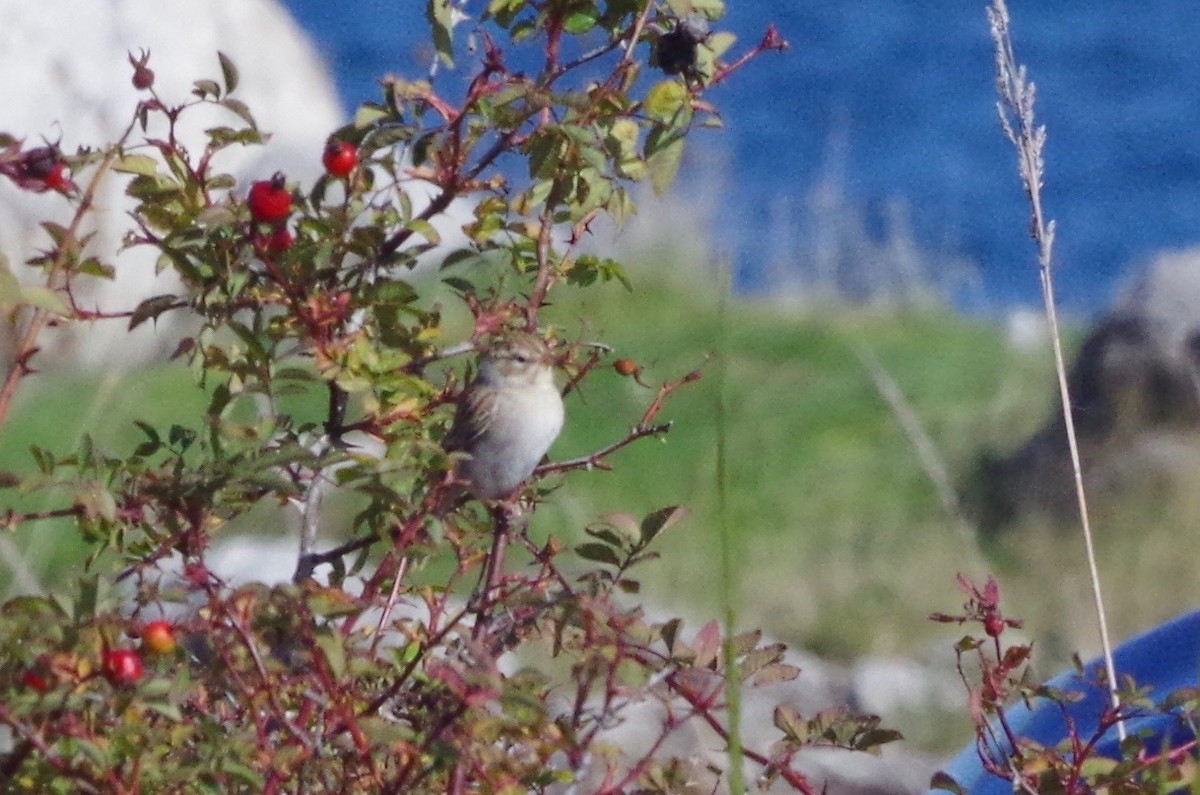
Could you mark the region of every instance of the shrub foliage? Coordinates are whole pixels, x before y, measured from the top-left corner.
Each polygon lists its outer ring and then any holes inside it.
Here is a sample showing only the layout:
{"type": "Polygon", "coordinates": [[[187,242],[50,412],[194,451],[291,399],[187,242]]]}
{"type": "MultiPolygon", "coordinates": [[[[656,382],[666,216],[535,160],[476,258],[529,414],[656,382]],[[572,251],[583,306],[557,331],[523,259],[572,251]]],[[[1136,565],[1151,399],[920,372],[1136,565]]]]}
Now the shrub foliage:
{"type": "MultiPolygon", "coordinates": [[[[785,46],[773,29],[735,59],[726,58],[734,37],[709,28],[723,15],[721,0],[492,1],[469,31],[472,48],[456,46],[455,10],[447,0],[429,0],[426,12],[439,64],[459,68],[440,90],[431,79],[386,78],[380,101],[362,105],[348,126],[331,132],[326,174],[309,186],[267,173],[245,186],[220,169],[226,149],[270,144],[237,94],[238,69],[221,55],[219,79],[196,81],[191,98],[177,104],[157,92],[148,53],[131,56],[134,84],[143,94],[119,140],[70,153],[5,137],[0,173],[25,190],[57,193],[72,215],[66,224],[45,223],[47,247],[29,262],[41,278],[24,284],[0,270],[0,305],[18,329],[13,365],[0,390],[0,422],[19,386],[36,373],[40,339],[68,324],[155,324],[178,339],[171,358],[191,368],[208,407],[192,424],[138,425],[144,439],[131,450],[105,450],[85,436],[71,452],[34,448],[29,474],[0,473],[5,489],[50,495],[50,510],[0,513],[5,529],[66,516],[93,549],[80,582],[53,595],[15,598],[0,607],[0,723],[11,736],[0,757],[0,782],[15,792],[526,792],[582,784],[594,792],[685,792],[704,776],[722,776],[728,760],[703,763],[670,745],[680,727],[695,721],[754,763],[761,780],[813,791],[792,760],[804,745],[871,747],[889,738],[874,719],[777,711],[778,742],[770,749],[742,749],[732,736],[725,704],[726,683],[772,683],[795,676],[782,648],[753,633],[723,638],[715,622],[689,633],[678,620],[650,620],[637,605],[636,568],[653,558],[654,538],[684,517],[682,508],[596,518],[578,545],[530,536],[527,520],[568,471],[602,468],[613,450],[669,430],[661,416],[672,392],[699,377],[695,372],[647,389],[646,407],[628,435],[583,458],[540,466],[517,499],[486,505],[460,497],[442,441],[462,386],[447,357],[510,330],[533,330],[551,340],[570,395],[595,376],[641,378],[627,358],[607,370],[608,349],[541,317],[553,291],[627,280],[618,262],[580,250],[595,219],[630,215],[634,182],[669,187],[691,132],[720,121],[704,94],[763,52],[785,46]],[[177,287],[123,312],[87,306],[86,281],[113,275],[118,252],[101,250],[86,231],[100,182],[121,179],[133,205],[124,247],[151,250],[177,287]],[[295,577],[288,586],[224,582],[205,562],[211,544],[230,523],[251,517],[300,535],[295,577]],[[472,323],[458,339],[412,272],[431,267],[472,323]],[[226,118],[196,143],[182,132],[196,109],[216,106],[226,118]],[[289,409],[300,395],[327,407],[320,417],[289,409]],[[335,488],[352,510],[323,511],[322,496],[335,488]],[[635,722],[643,738],[620,748],[612,738],[635,722]]],[[[562,487],[586,488],[584,474],[562,487]]]]}

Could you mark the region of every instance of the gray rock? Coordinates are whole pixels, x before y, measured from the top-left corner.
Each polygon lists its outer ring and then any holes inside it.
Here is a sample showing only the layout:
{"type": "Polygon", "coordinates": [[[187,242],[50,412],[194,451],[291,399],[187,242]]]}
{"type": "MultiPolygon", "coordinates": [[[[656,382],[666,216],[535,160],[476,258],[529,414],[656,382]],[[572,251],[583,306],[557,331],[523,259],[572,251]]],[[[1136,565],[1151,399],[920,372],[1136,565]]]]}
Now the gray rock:
{"type": "MultiPolygon", "coordinates": [[[[1068,382],[1086,489],[1091,497],[1117,500],[1165,485],[1180,485],[1200,464],[1200,250],[1162,254],[1143,275],[1127,287],[1112,309],[1098,321],[1083,342],[1071,365],[1068,382]]],[[[983,452],[966,488],[965,502],[985,535],[1001,531],[1023,516],[1040,513],[1059,521],[1074,521],[1077,511],[1065,424],[1056,402],[1043,428],[1010,453],[983,452]]]]}

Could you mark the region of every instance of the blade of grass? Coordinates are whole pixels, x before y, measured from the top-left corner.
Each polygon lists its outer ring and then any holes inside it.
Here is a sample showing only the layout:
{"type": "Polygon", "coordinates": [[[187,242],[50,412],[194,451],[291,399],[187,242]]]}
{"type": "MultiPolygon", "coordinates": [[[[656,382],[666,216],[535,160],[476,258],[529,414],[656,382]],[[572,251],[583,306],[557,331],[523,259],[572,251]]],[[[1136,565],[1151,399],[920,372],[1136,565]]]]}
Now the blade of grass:
{"type": "Polygon", "coordinates": [[[732,795],[744,794],[744,781],[741,734],[741,678],[732,641],[736,634],[737,617],[736,606],[737,578],[735,568],[735,539],[728,506],[728,442],[729,431],[726,393],[729,349],[728,304],[731,287],[730,258],[722,257],[716,267],[718,282],[718,309],[717,316],[714,427],[716,438],[716,482],[717,524],[720,552],[720,598],[724,627],[723,655],[729,740],[729,790],[732,795]]]}
{"type": "MultiPolygon", "coordinates": [[[[1045,218],[1040,194],[1044,173],[1043,151],[1046,138],[1046,127],[1034,125],[1035,84],[1028,80],[1025,67],[1017,64],[1009,32],[1010,17],[1004,0],[994,0],[987,12],[995,53],[999,100],[997,108],[1002,129],[1017,151],[1018,167],[1031,208],[1030,232],[1037,245],[1039,270],[1044,306],[1050,329],[1056,371],[1092,590],[1112,707],[1119,709],[1118,684],[1090,522],[1059,329],[1052,275],[1052,259],[1055,224],[1045,218]]],[[[1117,723],[1119,740],[1126,739],[1125,723],[1117,723]]]]}
{"type": "Polygon", "coordinates": [[[945,513],[959,531],[963,540],[973,551],[976,547],[976,533],[966,518],[950,478],[949,470],[935,443],[898,383],[883,365],[865,340],[858,340],[852,343],[853,351],[882,399],[887,403],[893,415],[912,445],[919,462],[934,488],[945,513]]]}

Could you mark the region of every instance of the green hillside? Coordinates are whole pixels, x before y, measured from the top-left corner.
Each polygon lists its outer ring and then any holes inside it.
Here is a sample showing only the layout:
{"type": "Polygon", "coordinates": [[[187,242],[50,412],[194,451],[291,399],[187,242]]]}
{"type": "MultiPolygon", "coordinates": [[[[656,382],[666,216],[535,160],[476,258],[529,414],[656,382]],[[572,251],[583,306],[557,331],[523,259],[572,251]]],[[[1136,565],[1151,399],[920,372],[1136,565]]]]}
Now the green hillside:
{"type": "MultiPolygon", "coordinates": [[[[651,386],[699,368],[703,378],[672,396],[661,416],[675,424],[665,440],[642,440],[612,456],[613,471],[576,472],[565,476],[531,532],[577,538],[581,528],[606,511],[643,512],[674,503],[690,506],[694,514],[662,537],[661,560],[641,571],[651,603],[693,618],[718,614],[717,434],[723,432],[728,451],[727,518],[735,536],[741,620],[818,652],[836,656],[919,651],[946,644],[955,632],[925,621],[931,611],[956,609],[955,573],[999,573],[1014,612],[1027,616],[1034,636],[1061,639],[1060,652],[1090,647],[1088,591],[1076,535],[1029,526],[983,556],[968,529],[946,511],[900,420],[869,374],[863,351],[894,381],[956,484],[963,482],[981,448],[1012,449],[1044,420],[1053,407],[1048,354],[1013,351],[996,323],[939,311],[885,312],[832,308],[818,312],[738,298],[722,312],[714,294],[640,274],[632,294],[615,284],[592,292],[585,304],[569,291],[560,292],[550,320],[561,324],[565,334],[611,342],[619,355],[637,360],[651,386]],[[727,408],[723,431],[716,422],[718,394],[723,390],[727,408]]],[[[68,452],[84,429],[118,450],[142,439],[133,419],[162,423],[194,417],[204,404],[185,367],[176,363],[121,376],[44,373],[28,381],[0,443],[0,469],[29,471],[28,445],[68,452]]],[[[591,452],[625,435],[654,392],[605,368],[568,402],[568,423],[551,456],[564,459],[591,452]]],[[[1187,605],[1189,597],[1146,575],[1145,568],[1179,557],[1168,544],[1162,554],[1144,540],[1131,549],[1128,532],[1106,532],[1100,517],[1101,552],[1113,561],[1120,603],[1115,610],[1118,635],[1128,634],[1187,605]]],[[[51,583],[84,554],[62,527],[46,522],[24,527],[15,538],[37,573],[51,583]]],[[[53,506],[50,498],[4,492],[2,498],[27,510],[53,506]]],[[[316,400],[289,408],[298,413],[321,410],[316,400]]]]}

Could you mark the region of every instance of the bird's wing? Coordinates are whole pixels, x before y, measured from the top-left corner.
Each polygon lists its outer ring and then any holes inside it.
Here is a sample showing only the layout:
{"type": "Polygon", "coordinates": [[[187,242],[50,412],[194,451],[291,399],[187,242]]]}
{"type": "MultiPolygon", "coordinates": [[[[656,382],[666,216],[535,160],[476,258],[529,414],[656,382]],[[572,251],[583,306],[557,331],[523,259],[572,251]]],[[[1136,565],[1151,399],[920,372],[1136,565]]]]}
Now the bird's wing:
{"type": "Polygon", "coordinates": [[[476,441],[486,432],[495,410],[495,396],[485,389],[468,389],[459,400],[452,426],[443,441],[443,448],[450,452],[470,450],[474,447],[476,441]]]}

